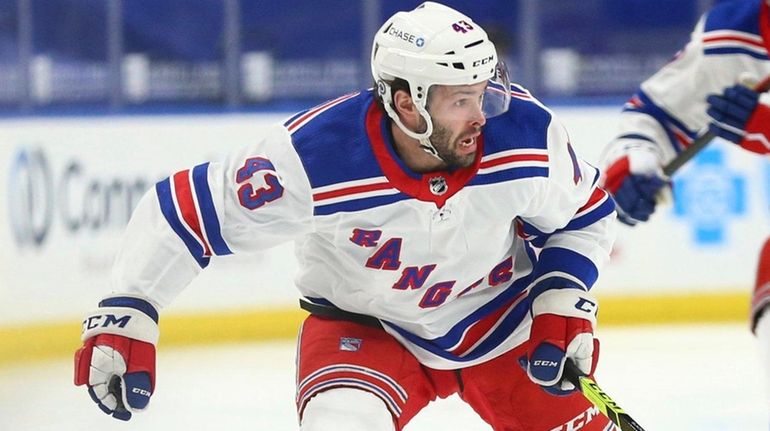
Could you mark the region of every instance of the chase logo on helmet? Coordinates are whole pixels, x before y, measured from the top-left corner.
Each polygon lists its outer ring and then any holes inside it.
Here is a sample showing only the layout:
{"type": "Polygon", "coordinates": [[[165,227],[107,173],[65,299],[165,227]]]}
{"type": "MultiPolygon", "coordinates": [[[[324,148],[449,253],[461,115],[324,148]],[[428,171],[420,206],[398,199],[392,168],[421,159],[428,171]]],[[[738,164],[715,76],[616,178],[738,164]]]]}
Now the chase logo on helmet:
{"type": "Polygon", "coordinates": [[[398,39],[414,44],[419,47],[424,46],[424,38],[409,33],[401,30],[393,26],[388,30],[388,34],[398,39]]]}

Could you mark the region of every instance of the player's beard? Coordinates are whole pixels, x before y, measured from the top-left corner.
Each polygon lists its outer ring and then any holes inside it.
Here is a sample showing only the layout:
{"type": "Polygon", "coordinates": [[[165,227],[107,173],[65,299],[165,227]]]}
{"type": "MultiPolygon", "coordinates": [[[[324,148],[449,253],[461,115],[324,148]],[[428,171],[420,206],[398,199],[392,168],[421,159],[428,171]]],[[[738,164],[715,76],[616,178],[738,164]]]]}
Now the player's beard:
{"type": "Polygon", "coordinates": [[[433,119],[433,131],[429,139],[437,152],[439,157],[446,163],[449,169],[465,168],[470,166],[474,163],[476,156],[476,152],[465,155],[458,154],[457,151],[461,138],[452,139],[452,133],[449,129],[433,119]]]}

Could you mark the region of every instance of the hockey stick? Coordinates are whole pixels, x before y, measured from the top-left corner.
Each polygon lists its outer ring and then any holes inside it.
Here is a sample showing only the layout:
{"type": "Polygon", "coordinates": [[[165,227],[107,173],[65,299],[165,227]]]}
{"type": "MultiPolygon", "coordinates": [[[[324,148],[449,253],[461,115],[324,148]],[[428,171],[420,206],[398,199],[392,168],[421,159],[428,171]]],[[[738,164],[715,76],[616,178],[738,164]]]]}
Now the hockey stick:
{"type": "MultiPolygon", "coordinates": [[[[699,136],[686,148],[680,153],[670,162],[663,168],[663,173],[669,178],[687,162],[691,159],[717,136],[708,129],[706,132],[699,136]]],[[[753,87],[753,90],[760,93],[770,90],[770,75],[753,87]]]]}
{"type": "Polygon", "coordinates": [[[594,380],[584,375],[571,360],[567,360],[565,364],[564,374],[566,379],[575,385],[589,401],[593,404],[618,427],[623,431],[644,431],[644,429],[598,386],[594,380]]]}

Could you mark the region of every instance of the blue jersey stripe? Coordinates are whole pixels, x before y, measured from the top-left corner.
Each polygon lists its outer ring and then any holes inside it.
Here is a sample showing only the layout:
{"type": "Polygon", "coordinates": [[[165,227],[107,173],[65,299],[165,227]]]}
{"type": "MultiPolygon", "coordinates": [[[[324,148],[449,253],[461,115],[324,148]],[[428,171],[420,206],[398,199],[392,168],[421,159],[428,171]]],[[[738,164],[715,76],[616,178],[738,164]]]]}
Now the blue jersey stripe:
{"type": "Polygon", "coordinates": [[[383,322],[387,325],[392,328],[408,341],[417,346],[437,356],[456,362],[469,362],[487,354],[510,336],[526,317],[529,310],[529,301],[525,299],[518,303],[511,312],[507,315],[496,329],[474,349],[463,356],[459,356],[446,351],[430,341],[417,336],[389,322],[383,322]]]}
{"type": "Polygon", "coordinates": [[[324,205],[316,205],[314,209],[314,215],[322,216],[334,214],[340,212],[352,212],[361,211],[394,203],[402,200],[411,199],[411,197],[403,193],[398,193],[390,195],[370,197],[368,198],[356,199],[324,205]]]}
{"type": "Polygon", "coordinates": [[[178,235],[201,268],[205,268],[208,265],[210,258],[205,256],[203,247],[183,226],[177,215],[177,213],[172,196],[169,177],[156,184],[156,191],[161,211],[166,220],[173,230],[178,235]]]}
{"type": "Polygon", "coordinates": [[[542,250],[539,256],[532,278],[533,280],[538,278],[545,274],[556,271],[562,272],[573,275],[583,282],[588,289],[595,283],[598,277],[598,270],[594,263],[588,258],[574,251],[558,247],[550,247],[542,250]]]}
{"type": "Polygon", "coordinates": [[[212,252],[217,255],[227,255],[232,253],[221,234],[220,225],[212,197],[207,178],[209,163],[204,163],[193,168],[192,177],[198,204],[208,240],[212,248],[212,252]]]}
{"type": "Polygon", "coordinates": [[[533,225],[525,221],[519,217],[519,219],[523,228],[523,233],[527,235],[536,236],[545,236],[549,234],[547,234],[538,229],[533,225]]]}
{"type": "Polygon", "coordinates": [[[599,182],[601,175],[601,171],[591,164],[589,164],[591,167],[595,169],[595,172],[594,177],[591,184],[594,186],[599,182]]]}
{"type": "Polygon", "coordinates": [[[641,112],[651,116],[661,124],[666,132],[671,145],[678,154],[682,149],[677,140],[670,127],[672,125],[678,128],[689,137],[693,139],[697,136],[697,132],[689,130],[682,122],[670,115],[657,105],[640,89],[635,95],[643,102],[643,107],[630,107],[626,106],[623,111],[641,112]]]}
{"type": "Polygon", "coordinates": [[[747,55],[754,58],[762,60],[769,60],[768,55],[751,50],[743,48],[737,47],[722,47],[718,48],[710,48],[704,49],[704,55],[710,56],[715,55],[727,55],[736,54],[747,55]]]}
{"type": "MultiPolygon", "coordinates": [[[[382,321],[382,323],[392,328],[408,340],[421,347],[440,356],[455,360],[461,360],[460,357],[445,351],[459,343],[468,328],[472,325],[498,310],[522,292],[530,282],[531,278],[526,276],[515,281],[510,285],[499,295],[460,321],[443,336],[429,340],[421,338],[390,322],[382,321]]],[[[504,332],[508,335],[520,322],[523,317],[520,307],[526,312],[529,302],[526,298],[522,298],[519,303],[503,322],[514,322],[513,327],[508,327],[504,332]]],[[[491,345],[486,352],[477,352],[474,348],[473,355],[466,355],[464,360],[469,360],[484,354],[500,343],[503,339],[493,338],[494,333],[489,337],[491,345]]],[[[322,298],[305,298],[312,302],[319,304],[334,306],[331,302],[322,298]]],[[[482,348],[486,345],[486,341],[480,344],[477,348],[482,348]]]]}
{"type": "Polygon", "coordinates": [[[640,134],[635,133],[631,133],[629,134],[625,134],[620,136],[619,135],[617,139],[634,139],[643,140],[654,144],[655,142],[653,139],[647,136],[640,134]]]}
{"type": "Polygon", "coordinates": [[[486,174],[481,174],[477,175],[467,183],[471,186],[491,184],[515,180],[536,177],[547,177],[549,173],[549,168],[545,167],[518,167],[494,172],[486,174]]]}
{"type": "Polygon", "coordinates": [[[581,291],[585,291],[583,287],[571,280],[556,275],[542,280],[530,289],[530,296],[533,300],[545,292],[550,291],[572,289],[581,291]]]}
{"type": "Polygon", "coordinates": [[[293,122],[301,116],[308,112],[309,110],[310,109],[306,109],[297,113],[292,116],[286,121],[283,124],[284,127],[287,127],[293,122]]]}
{"type": "Polygon", "coordinates": [[[145,300],[133,297],[110,297],[99,302],[98,307],[121,307],[132,308],[140,311],[147,315],[154,320],[157,324],[159,319],[158,313],[154,306],[145,300]]]}
{"type": "Polygon", "coordinates": [[[324,298],[320,297],[307,297],[306,295],[305,299],[312,303],[317,304],[336,307],[334,304],[324,298]]]}
{"type": "Polygon", "coordinates": [[[509,301],[522,292],[529,282],[529,277],[524,277],[515,281],[505,289],[505,291],[460,321],[444,335],[427,341],[441,349],[447,350],[459,343],[464,333],[470,326],[483,319],[487,316],[497,311],[509,301]]]}
{"type": "Polygon", "coordinates": [[[488,353],[501,344],[507,338],[512,335],[529,313],[530,307],[530,301],[528,298],[518,303],[510,313],[504,318],[499,326],[473,350],[462,357],[464,361],[472,360],[488,353]]]}
{"type": "Polygon", "coordinates": [[[611,214],[615,209],[615,203],[609,196],[602,204],[588,213],[572,220],[563,228],[549,234],[543,232],[536,228],[532,225],[522,220],[523,233],[529,236],[535,236],[528,242],[537,247],[543,247],[551,236],[560,232],[574,230],[580,230],[594,223],[611,214]]]}
{"type": "Polygon", "coordinates": [[[598,207],[593,209],[592,211],[570,221],[567,226],[559,230],[580,230],[594,223],[612,213],[615,209],[615,202],[609,197],[598,207]]]}

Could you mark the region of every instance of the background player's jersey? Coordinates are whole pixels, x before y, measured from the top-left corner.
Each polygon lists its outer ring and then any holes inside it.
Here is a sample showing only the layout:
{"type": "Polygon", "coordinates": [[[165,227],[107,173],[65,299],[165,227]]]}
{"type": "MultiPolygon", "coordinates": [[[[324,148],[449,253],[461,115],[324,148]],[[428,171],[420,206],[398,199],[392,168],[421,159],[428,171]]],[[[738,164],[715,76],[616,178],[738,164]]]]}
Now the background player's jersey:
{"type": "Polygon", "coordinates": [[[770,75],[770,14],[766,0],[741,0],[719,4],[702,17],[696,26],[686,47],[667,65],[650,78],[641,84],[640,89],[627,103],[621,116],[620,134],[608,148],[604,160],[612,161],[626,149],[635,146],[644,146],[654,150],[662,164],[667,163],[694,140],[707,126],[709,119],[706,113],[706,97],[710,94],[721,94],[725,88],[732,86],[745,76],[761,81],[770,75]]]}
{"type": "Polygon", "coordinates": [[[576,157],[563,126],[523,89],[515,87],[509,113],[488,120],[479,139],[476,160],[471,168],[417,175],[404,165],[393,150],[390,122],[375,103],[371,92],[350,94],[298,114],[221,163],[207,163],[172,175],[144,197],[127,228],[126,242],[117,259],[114,275],[117,291],[142,293],[164,306],[215,256],[260,250],[294,239],[300,270],[295,283],[306,300],[380,318],[384,327],[424,364],[437,369],[464,367],[491,359],[527,340],[529,327],[527,288],[536,281],[559,276],[565,283],[590,289],[609,254],[613,237],[614,204],[597,185],[598,171],[576,157]]]}

